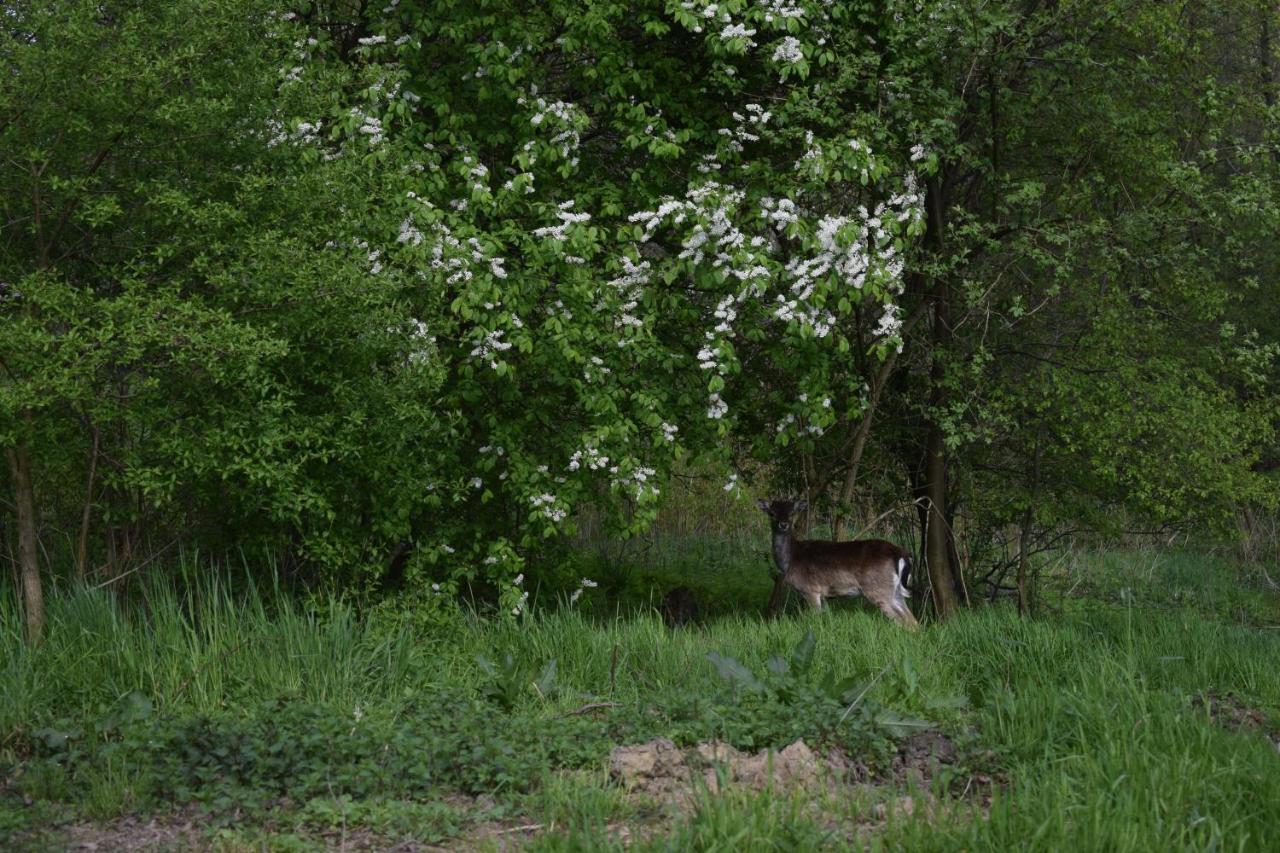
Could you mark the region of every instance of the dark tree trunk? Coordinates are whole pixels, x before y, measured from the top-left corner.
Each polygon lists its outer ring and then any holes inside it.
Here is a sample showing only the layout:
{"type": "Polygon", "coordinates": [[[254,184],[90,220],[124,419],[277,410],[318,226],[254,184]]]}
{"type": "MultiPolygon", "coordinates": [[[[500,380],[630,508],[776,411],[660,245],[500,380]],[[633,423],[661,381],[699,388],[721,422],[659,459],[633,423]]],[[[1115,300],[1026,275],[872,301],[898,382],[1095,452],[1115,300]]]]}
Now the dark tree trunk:
{"type": "MultiPolygon", "coordinates": [[[[924,458],[920,457],[911,468],[912,493],[917,516],[919,541],[917,552],[920,560],[924,560],[927,553],[927,539],[929,510],[924,465],[924,458]]],[[[913,594],[922,596],[926,589],[923,583],[923,575],[919,572],[913,572],[911,580],[913,594]]]]}
{"type": "Polygon", "coordinates": [[[14,447],[5,449],[14,486],[14,496],[17,513],[18,543],[18,568],[21,586],[20,592],[27,642],[31,645],[38,645],[43,638],[44,616],[43,592],[39,570],[38,557],[36,506],[29,451],[21,438],[14,447]]]}
{"type": "Polygon", "coordinates": [[[1034,590],[1028,579],[1029,551],[1034,521],[1034,513],[1038,498],[1042,452],[1041,434],[1037,431],[1031,478],[1030,497],[1022,518],[1019,536],[1016,576],[1018,607],[1021,616],[1028,617],[1034,612],[1034,590]]]}
{"type": "MultiPolygon", "coordinates": [[[[883,362],[873,380],[869,402],[853,438],[852,448],[849,452],[845,477],[840,490],[832,525],[831,541],[840,541],[843,536],[848,510],[853,497],[861,462],[881,395],[893,372],[898,353],[893,351],[883,362]]],[[[923,301],[911,313],[903,323],[900,333],[904,340],[914,326],[925,313],[928,303],[923,301]]]]}
{"type": "Polygon", "coordinates": [[[951,560],[950,533],[946,512],[947,500],[946,457],[944,435],[941,426],[930,422],[925,463],[925,493],[927,500],[927,521],[925,531],[925,558],[936,611],[939,617],[944,619],[954,614],[958,608],[953,564],[951,560]]]}
{"type": "MultiPolygon", "coordinates": [[[[943,356],[951,344],[950,282],[945,273],[935,279],[933,291],[932,361],[930,372],[929,416],[924,469],[924,490],[928,506],[925,536],[925,558],[937,614],[942,620],[954,614],[958,608],[954,568],[950,544],[951,532],[948,522],[947,459],[944,430],[939,418],[947,403],[943,356]]],[[[926,201],[928,220],[928,238],[935,258],[941,258],[944,250],[943,230],[945,226],[942,182],[938,177],[929,181],[926,201]]]]}
{"type": "Polygon", "coordinates": [[[85,493],[85,501],[83,507],[76,554],[76,576],[82,582],[86,579],[88,571],[88,548],[97,463],[100,445],[100,432],[96,426],[92,428],[92,446],[88,462],[88,469],[85,493]]]}
{"type": "Polygon", "coordinates": [[[1017,603],[1020,616],[1029,617],[1032,611],[1027,575],[1028,557],[1027,553],[1030,543],[1032,507],[1028,507],[1024,514],[1019,532],[1017,565],[1016,570],[1017,603]]]}
{"type": "Polygon", "coordinates": [[[1259,33],[1258,52],[1258,59],[1261,90],[1264,102],[1269,107],[1274,106],[1276,99],[1276,78],[1271,35],[1271,20],[1276,15],[1275,3],[1264,3],[1261,12],[1261,24],[1259,33]]]}

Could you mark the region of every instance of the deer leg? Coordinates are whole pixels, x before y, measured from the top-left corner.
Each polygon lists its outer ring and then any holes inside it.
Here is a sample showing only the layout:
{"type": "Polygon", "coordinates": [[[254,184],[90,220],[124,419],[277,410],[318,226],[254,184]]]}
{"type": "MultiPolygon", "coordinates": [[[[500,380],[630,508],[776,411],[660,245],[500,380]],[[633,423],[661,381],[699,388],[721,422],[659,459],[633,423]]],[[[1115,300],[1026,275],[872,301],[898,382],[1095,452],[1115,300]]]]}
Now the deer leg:
{"type": "Polygon", "coordinates": [[[816,612],[821,612],[823,608],[823,598],[819,593],[813,592],[806,592],[804,596],[816,612]]]}
{"type": "Polygon", "coordinates": [[[919,628],[918,623],[904,603],[891,597],[882,599],[878,597],[872,601],[888,618],[911,630],[919,628]]]}
{"type": "Polygon", "coordinates": [[[899,622],[906,628],[913,631],[919,629],[919,623],[904,602],[894,601],[894,608],[898,615],[899,622]]]}
{"type": "Polygon", "coordinates": [[[898,619],[903,626],[913,631],[919,629],[919,624],[906,603],[906,591],[900,584],[896,584],[891,605],[896,614],[898,619]]]}

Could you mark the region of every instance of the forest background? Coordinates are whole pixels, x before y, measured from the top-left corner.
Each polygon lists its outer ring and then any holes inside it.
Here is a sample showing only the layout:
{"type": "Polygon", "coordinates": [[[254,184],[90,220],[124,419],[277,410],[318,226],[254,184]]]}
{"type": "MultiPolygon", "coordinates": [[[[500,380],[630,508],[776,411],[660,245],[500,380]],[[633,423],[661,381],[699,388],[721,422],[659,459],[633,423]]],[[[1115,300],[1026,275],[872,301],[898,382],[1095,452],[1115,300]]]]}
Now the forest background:
{"type": "Polygon", "coordinates": [[[6,11],[0,169],[5,229],[0,255],[0,444],[5,445],[3,537],[32,638],[40,634],[42,587],[78,578],[100,583],[164,570],[179,550],[275,567],[291,584],[472,594],[506,612],[522,607],[517,575],[567,590],[566,554],[584,523],[614,538],[647,530],[673,477],[707,477],[731,495],[807,497],[813,526],[839,538],[885,511],[913,512],[931,607],[946,616],[981,584],[1025,586],[1026,558],[1074,533],[1233,529],[1242,512],[1263,521],[1275,506],[1277,383],[1277,168],[1275,9],[1265,2],[790,2],[314,3],[287,10],[268,2],[12,3],[6,11]]]}

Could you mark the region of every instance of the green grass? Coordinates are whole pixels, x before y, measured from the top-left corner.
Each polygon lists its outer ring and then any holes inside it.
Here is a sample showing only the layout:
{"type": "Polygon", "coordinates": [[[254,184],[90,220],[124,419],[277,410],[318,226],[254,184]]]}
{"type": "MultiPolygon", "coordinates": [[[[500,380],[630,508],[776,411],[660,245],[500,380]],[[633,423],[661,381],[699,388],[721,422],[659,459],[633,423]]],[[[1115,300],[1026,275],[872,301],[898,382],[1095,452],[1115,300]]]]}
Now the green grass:
{"type": "Polygon", "coordinates": [[[678,536],[666,533],[657,533],[624,543],[588,544],[578,553],[581,573],[602,583],[600,597],[609,603],[609,611],[641,609],[658,605],[665,593],[677,587],[686,587],[693,591],[704,614],[712,616],[761,611],[768,601],[772,587],[772,558],[768,542],[768,529],[762,525],[756,535],[737,534],[718,537],[703,535],[678,536]]]}
{"type": "Polygon", "coordinates": [[[240,840],[226,797],[258,799],[270,828],[245,843],[287,848],[294,833],[358,824],[387,837],[500,843],[482,833],[484,825],[537,824],[525,837],[542,850],[603,849],[623,843],[618,827],[634,827],[626,841],[646,849],[778,849],[859,843],[894,849],[1273,849],[1280,844],[1280,755],[1262,733],[1231,732],[1216,724],[1196,696],[1226,696],[1262,712],[1280,730],[1280,632],[1267,629],[1276,594],[1241,581],[1238,566],[1185,553],[1078,555],[1055,582],[1076,585],[1071,597],[1046,595],[1057,615],[1025,622],[1007,609],[985,608],[910,635],[858,606],[764,621],[750,609],[769,588],[763,567],[720,560],[690,546],[683,562],[660,550],[645,570],[657,588],[682,575],[695,590],[737,589],[704,625],[673,631],[642,606],[647,593],[635,579],[603,585],[589,610],[547,608],[519,621],[487,620],[465,613],[426,622],[357,611],[338,600],[302,603],[281,594],[233,589],[211,574],[184,595],[153,587],[143,607],[120,607],[103,594],[81,591],[50,596],[48,641],[35,651],[23,647],[10,597],[0,608],[0,835],[73,814],[92,819],[173,808],[176,787],[225,792],[202,802],[240,840]],[[870,685],[866,700],[935,722],[964,745],[954,780],[934,782],[942,804],[934,814],[874,821],[866,792],[829,799],[706,793],[680,815],[637,800],[609,782],[604,769],[610,744],[665,734],[690,742],[711,733],[748,743],[775,743],[797,731],[820,737],[807,706],[728,700],[707,652],[730,655],[757,674],[811,630],[816,637],[813,677],[845,676],[870,685]],[[959,792],[985,774],[1004,780],[986,810],[959,792]],[[505,693],[475,659],[514,661],[505,693]],[[541,692],[532,683],[554,658],[554,684],[541,692]],[[569,714],[594,701],[616,704],[597,713],[569,714]],[[209,765],[200,749],[236,753],[209,765]],[[293,761],[270,771],[271,748],[293,761]],[[225,779],[228,762],[240,762],[234,787],[225,779]]]}
{"type": "Polygon", "coordinates": [[[1146,612],[1160,611],[1170,616],[1189,611],[1200,615],[1272,630],[1280,630],[1280,591],[1268,585],[1261,567],[1222,556],[1175,549],[1165,550],[1144,549],[1133,551],[1113,551],[1087,554],[1058,562],[1059,570],[1048,579],[1048,595],[1068,609],[1086,609],[1130,604],[1146,612]]]}

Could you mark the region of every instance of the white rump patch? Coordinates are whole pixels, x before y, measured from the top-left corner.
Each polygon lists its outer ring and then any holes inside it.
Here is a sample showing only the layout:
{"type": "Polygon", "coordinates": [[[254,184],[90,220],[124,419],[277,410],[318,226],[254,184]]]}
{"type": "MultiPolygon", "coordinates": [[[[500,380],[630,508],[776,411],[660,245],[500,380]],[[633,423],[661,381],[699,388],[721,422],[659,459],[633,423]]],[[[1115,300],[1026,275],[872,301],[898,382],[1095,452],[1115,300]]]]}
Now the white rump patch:
{"type": "Polygon", "coordinates": [[[894,594],[896,598],[903,599],[910,597],[910,592],[903,586],[901,578],[907,563],[906,558],[900,557],[897,562],[897,571],[894,576],[894,594]]]}

